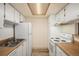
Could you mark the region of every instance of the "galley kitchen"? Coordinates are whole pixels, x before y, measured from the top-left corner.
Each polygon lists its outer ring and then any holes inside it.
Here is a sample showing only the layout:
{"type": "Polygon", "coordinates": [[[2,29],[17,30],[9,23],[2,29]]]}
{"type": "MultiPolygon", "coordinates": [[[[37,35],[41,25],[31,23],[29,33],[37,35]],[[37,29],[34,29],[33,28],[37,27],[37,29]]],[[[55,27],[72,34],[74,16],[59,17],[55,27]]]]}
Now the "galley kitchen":
{"type": "Polygon", "coordinates": [[[0,56],[79,56],[79,3],[0,3],[0,56]]]}

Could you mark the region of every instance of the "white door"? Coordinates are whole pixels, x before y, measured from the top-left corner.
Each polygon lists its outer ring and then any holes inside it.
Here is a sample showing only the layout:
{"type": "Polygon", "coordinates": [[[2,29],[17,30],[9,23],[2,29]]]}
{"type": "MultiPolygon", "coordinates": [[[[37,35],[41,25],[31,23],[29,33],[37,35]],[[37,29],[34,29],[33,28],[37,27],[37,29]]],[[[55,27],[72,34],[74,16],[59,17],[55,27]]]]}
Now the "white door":
{"type": "Polygon", "coordinates": [[[4,23],[4,4],[2,3],[0,3],[0,28],[2,28],[4,23]]]}

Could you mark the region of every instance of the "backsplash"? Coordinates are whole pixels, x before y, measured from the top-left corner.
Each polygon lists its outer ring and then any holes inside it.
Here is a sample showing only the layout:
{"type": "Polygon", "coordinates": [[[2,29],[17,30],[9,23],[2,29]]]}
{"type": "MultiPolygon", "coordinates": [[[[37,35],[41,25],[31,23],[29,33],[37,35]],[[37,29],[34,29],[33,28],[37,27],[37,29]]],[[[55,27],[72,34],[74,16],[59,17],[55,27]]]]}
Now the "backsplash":
{"type": "Polygon", "coordinates": [[[13,37],[13,28],[12,27],[8,28],[10,27],[5,27],[1,29],[0,30],[0,40],[6,39],[10,37],[13,37]]]}
{"type": "Polygon", "coordinates": [[[72,34],[76,34],[75,29],[75,24],[67,24],[69,25],[65,25],[61,26],[62,33],[63,32],[72,34]]]}
{"type": "Polygon", "coordinates": [[[61,29],[58,27],[52,26],[50,29],[50,34],[48,34],[52,37],[58,37],[61,33],[61,29]]]}

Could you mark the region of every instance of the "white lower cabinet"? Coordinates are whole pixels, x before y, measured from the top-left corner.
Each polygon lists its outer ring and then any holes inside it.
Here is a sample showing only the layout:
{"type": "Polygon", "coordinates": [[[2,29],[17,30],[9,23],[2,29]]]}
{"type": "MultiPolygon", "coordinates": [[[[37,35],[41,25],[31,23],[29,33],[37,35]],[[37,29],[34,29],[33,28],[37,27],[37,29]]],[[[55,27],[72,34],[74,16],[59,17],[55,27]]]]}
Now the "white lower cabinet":
{"type": "Polygon", "coordinates": [[[27,50],[26,47],[27,49],[26,45],[26,41],[24,41],[22,45],[23,47],[23,56],[27,56],[27,50]]]}
{"type": "Polygon", "coordinates": [[[11,52],[8,56],[17,56],[17,50],[15,50],[11,52]]]}
{"type": "Polygon", "coordinates": [[[67,54],[65,54],[57,45],[56,47],[56,56],[67,56],[67,54]]]}
{"type": "Polygon", "coordinates": [[[17,56],[22,56],[23,54],[23,46],[21,44],[17,49],[17,56]]]}
{"type": "Polygon", "coordinates": [[[27,56],[27,55],[26,52],[27,54],[26,49],[26,42],[25,40],[22,44],[9,54],[8,56],[27,56]]]}

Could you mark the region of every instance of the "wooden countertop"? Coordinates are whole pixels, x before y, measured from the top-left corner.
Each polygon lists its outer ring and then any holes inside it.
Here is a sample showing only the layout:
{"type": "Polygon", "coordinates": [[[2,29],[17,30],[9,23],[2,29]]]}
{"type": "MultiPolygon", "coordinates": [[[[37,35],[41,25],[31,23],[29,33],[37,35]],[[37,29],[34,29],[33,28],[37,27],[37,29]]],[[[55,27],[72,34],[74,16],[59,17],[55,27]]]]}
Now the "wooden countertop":
{"type": "Polygon", "coordinates": [[[18,44],[14,47],[0,47],[0,56],[8,56],[9,54],[10,53],[23,43],[24,40],[18,44]]]}
{"type": "Polygon", "coordinates": [[[9,47],[3,47],[5,48],[1,48],[0,51],[0,56],[8,56],[10,52],[11,53],[14,49],[15,51],[15,48],[9,47]]]}
{"type": "Polygon", "coordinates": [[[79,56],[79,42],[74,41],[76,42],[72,43],[61,43],[57,44],[58,47],[64,51],[67,55],[72,56],[79,56]]]}

